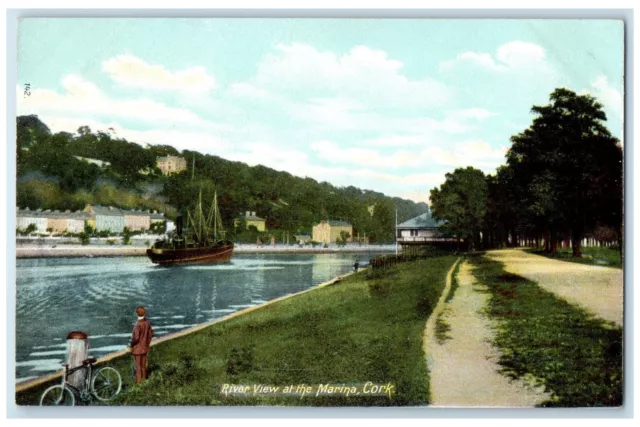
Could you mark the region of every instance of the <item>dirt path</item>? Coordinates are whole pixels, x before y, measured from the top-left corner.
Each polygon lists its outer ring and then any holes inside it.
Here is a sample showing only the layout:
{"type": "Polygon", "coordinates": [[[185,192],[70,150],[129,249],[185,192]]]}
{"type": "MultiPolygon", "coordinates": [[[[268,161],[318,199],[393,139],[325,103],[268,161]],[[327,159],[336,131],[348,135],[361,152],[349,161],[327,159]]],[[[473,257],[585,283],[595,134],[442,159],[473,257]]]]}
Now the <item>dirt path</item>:
{"type": "Polygon", "coordinates": [[[620,327],[623,322],[623,270],[614,268],[588,265],[555,260],[539,255],[530,254],[518,249],[490,251],[486,255],[492,259],[504,263],[506,271],[537,282],[542,288],[557,295],[572,304],[578,305],[596,316],[614,323],[620,327]]]}
{"type": "Polygon", "coordinates": [[[427,359],[430,373],[431,405],[438,407],[532,407],[549,398],[545,394],[518,381],[513,381],[499,373],[498,356],[497,350],[490,344],[493,334],[490,322],[482,312],[489,297],[485,286],[477,283],[472,275],[469,263],[465,262],[461,265],[457,279],[459,285],[452,300],[446,304],[441,300],[440,309],[431,316],[432,326],[427,325],[425,340],[427,359]],[[445,334],[449,337],[443,342],[441,333],[439,338],[436,324],[445,322],[451,329],[445,334]],[[440,321],[435,317],[440,315],[440,321]]]}

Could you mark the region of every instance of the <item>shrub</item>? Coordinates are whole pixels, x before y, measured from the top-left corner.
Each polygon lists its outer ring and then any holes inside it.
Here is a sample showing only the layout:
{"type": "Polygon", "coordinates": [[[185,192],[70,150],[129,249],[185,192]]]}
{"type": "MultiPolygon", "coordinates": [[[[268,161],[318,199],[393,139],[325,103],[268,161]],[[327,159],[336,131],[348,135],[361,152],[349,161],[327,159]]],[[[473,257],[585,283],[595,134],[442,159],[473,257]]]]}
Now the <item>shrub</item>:
{"type": "Polygon", "coordinates": [[[88,234],[84,232],[80,232],[82,233],[78,233],[78,236],[79,240],[82,245],[87,245],[90,243],[90,239],[88,234]]]}
{"type": "Polygon", "coordinates": [[[127,245],[131,244],[131,236],[132,234],[128,227],[124,227],[123,233],[122,242],[123,245],[127,245]]]}

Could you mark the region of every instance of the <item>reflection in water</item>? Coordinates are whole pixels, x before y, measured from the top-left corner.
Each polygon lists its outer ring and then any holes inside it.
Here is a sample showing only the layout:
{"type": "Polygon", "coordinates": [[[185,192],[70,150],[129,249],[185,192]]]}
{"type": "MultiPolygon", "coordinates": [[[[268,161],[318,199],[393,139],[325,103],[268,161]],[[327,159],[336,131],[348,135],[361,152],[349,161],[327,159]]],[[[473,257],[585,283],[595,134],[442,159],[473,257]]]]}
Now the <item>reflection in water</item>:
{"type": "MultiPolygon", "coordinates": [[[[351,254],[242,254],[234,257],[231,263],[218,265],[187,266],[166,268],[153,265],[144,257],[53,259],[17,259],[16,339],[16,378],[24,379],[60,369],[66,350],[65,337],[70,331],[81,330],[89,334],[91,355],[96,357],[125,348],[136,320],[135,306],[145,305],[157,336],[190,327],[275,298],[300,291],[331,279],[352,269],[355,256],[351,254]]],[[[361,263],[366,262],[368,256],[358,255],[361,263]]]]}

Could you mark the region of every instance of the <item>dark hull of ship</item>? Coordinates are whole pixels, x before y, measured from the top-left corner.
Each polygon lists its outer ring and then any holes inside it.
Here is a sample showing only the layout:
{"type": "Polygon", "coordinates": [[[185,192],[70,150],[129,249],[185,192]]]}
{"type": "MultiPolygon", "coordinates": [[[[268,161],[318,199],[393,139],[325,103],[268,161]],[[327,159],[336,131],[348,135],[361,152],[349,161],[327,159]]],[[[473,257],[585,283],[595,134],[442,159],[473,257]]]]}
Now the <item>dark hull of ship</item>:
{"type": "Polygon", "coordinates": [[[224,244],[210,247],[175,249],[157,249],[153,248],[147,249],[147,255],[153,263],[163,265],[205,264],[210,263],[220,263],[227,262],[232,258],[234,248],[233,244],[224,244]]]}

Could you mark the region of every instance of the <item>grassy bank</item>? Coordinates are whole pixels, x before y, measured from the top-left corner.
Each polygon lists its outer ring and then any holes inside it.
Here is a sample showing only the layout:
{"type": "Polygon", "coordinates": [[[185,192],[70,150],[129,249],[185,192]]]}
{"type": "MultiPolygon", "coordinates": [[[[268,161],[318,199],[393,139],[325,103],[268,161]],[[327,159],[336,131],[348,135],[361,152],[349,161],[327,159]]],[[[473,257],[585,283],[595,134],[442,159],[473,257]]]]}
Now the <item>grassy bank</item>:
{"type": "Polygon", "coordinates": [[[477,256],[469,259],[476,268],[472,272],[481,283],[488,285],[491,296],[487,310],[488,315],[499,322],[495,343],[500,348],[502,355],[499,362],[505,374],[514,378],[537,378],[553,396],[541,406],[581,407],[604,406],[617,406],[622,404],[622,329],[589,316],[582,310],[541,289],[536,283],[504,271],[501,263],[477,256]]]}
{"type": "MultiPolygon", "coordinates": [[[[428,403],[428,375],[422,349],[422,334],[426,320],[432,312],[445,285],[446,273],[457,258],[448,256],[407,263],[388,270],[382,277],[367,280],[364,272],[353,275],[336,284],[285,300],[191,334],[153,347],[150,357],[150,379],[141,386],[134,387],[129,374],[131,361],[128,357],[117,359],[110,364],[121,372],[126,383],[117,405],[298,405],[321,406],[372,405],[419,405],[428,403]],[[394,384],[392,397],[363,395],[355,396],[324,395],[290,396],[263,395],[236,397],[221,395],[220,388],[223,384],[252,385],[262,384],[279,386],[364,383],[368,381],[379,384],[394,384]]],[[[43,386],[18,394],[17,399],[20,404],[36,404],[43,386]]]]}
{"type": "Polygon", "coordinates": [[[581,258],[573,258],[571,248],[558,248],[555,256],[542,250],[526,249],[526,251],[532,253],[563,261],[594,265],[606,266],[618,268],[622,268],[622,258],[620,252],[617,248],[601,247],[582,247],[583,257],[581,258]]]}

